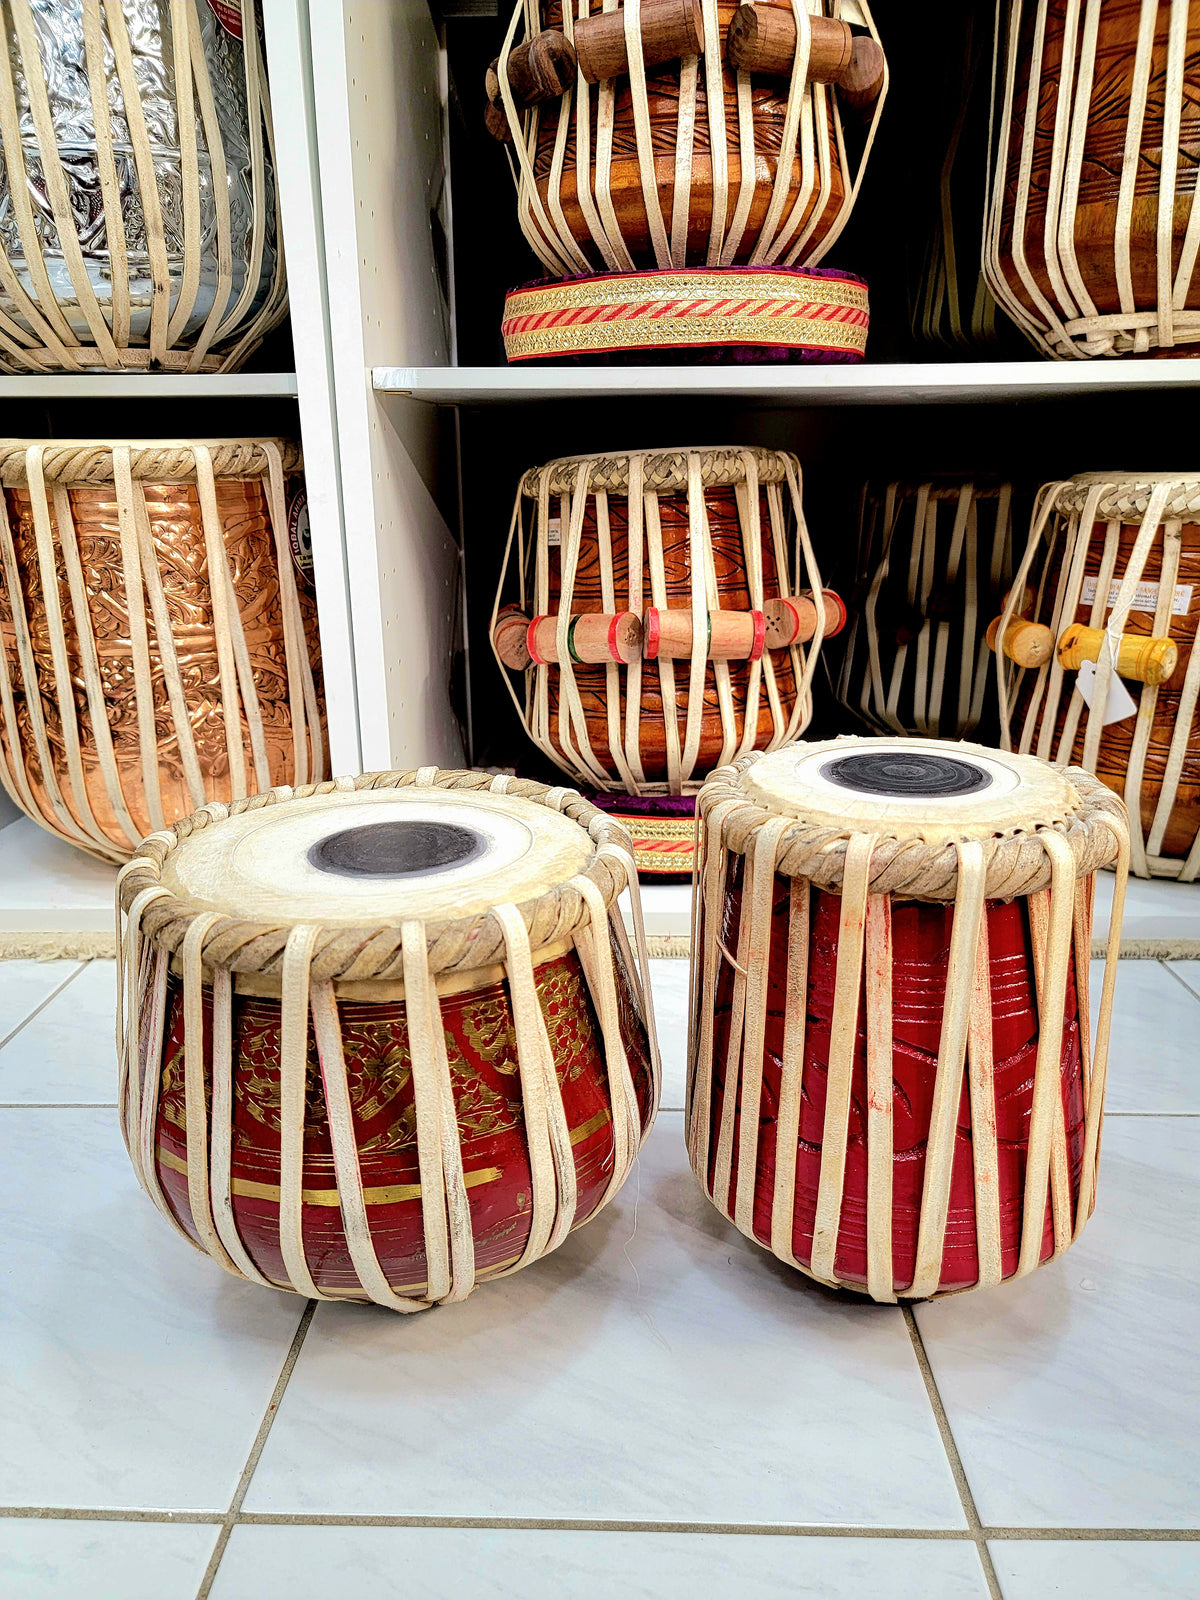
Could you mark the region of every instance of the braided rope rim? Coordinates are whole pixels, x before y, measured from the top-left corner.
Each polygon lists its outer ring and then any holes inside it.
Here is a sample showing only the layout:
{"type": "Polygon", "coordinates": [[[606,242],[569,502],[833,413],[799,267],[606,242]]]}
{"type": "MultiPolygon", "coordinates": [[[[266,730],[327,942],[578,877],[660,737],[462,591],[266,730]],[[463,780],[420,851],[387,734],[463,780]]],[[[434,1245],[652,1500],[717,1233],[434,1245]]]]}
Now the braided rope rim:
{"type": "MultiPolygon", "coordinates": [[[[787,878],[806,878],[822,889],[840,893],[848,844],[852,837],[874,832],[878,840],[871,858],[870,893],[919,900],[954,901],[958,887],[958,852],[955,842],[932,844],[918,838],[895,838],[882,818],[877,828],[849,821],[842,827],[820,826],[798,819],[784,831],[779,842],[775,872],[787,878]]],[[[1079,768],[1066,766],[1062,772],[1077,793],[1078,805],[1070,814],[1027,827],[1016,825],[982,842],[986,864],[985,894],[988,899],[1009,900],[1034,894],[1050,885],[1053,865],[1041,839],[1050,831],[1064,838],[1075,856],[1076,878],[1085,877],[1117,860],[1119,832],[1127,825],[1124,803],[1098,779],[1079,768]],[[1104,821],[1108,817],[1116,818],[1120,831],[1114,832],[1104,821]]],[[[756,751],[712,773],[700,793],[696,808],[705,828],[715,807],[730,805],[720,820],[721,847],[743,856],[760,828],[779,816],[751,800],[740,786],[741,775],[764,756],[756,751]]]]}
{"type": "Polygon", "coordinates": [[[1175,490],[1161,513],[1164,519],[1195,518],[1200,512],[1200,477],[1180,477],[1175,480],[1165,477],[1138,476],[1120,479],[1094,475],[1080,475],[1061,486],[1054,498],[1055,510],[1065,514],[1077,514],[1082,511],[1089,494],[1100,481],[1109,483],[1096,508],[1096,520],[1129,521],[1144,517],[1152,494],[1166,482],[1175,481],[1175,490]]]}
{"type": "Polygon", "coordinates": [[[197,472],[195,451],[197,446],[210,450],[214,474],[219,477],[261,477],[269,472],[269,459],[264,445],[274,444],[280,450],[284,472],[296,471],[303,465],[300,445],[287,439],[231,438],[187,441],[95,440],[49,440],[0,438],[0,484],[10,488],[28,483],[28,451],[41,447],[44,479],[69,484],[97,484],[114,482],[113,451],[128,446],[133,479],[151,481],[194,480],[197,472]]]}
{"type": "MultiPolygon", "coordinates": [[[[752,455],[757,466],[760,484],[780,484],[786,480],[789,454],[757,447],[723,447],[703,449],[680,449],[642,454],[644,490],[659,494],[683,492],[688,488],[688,461],[699,459],[701,484],[706,488],[735,486],[746,481],[745,455],[752,455]]],[[[586,492],[621,492],[629,489],[631,453],[609,455],[582,455],[554,460],[543,467],[531,468],[521,480],[521,494],[536,501],[540,494],[542,473],[549,473],[549,492],[554,495],[574,493],[580,464],[590,463],[584,488],[586,492]]]]}
{"type": "MultiPolygon", "coordinates": [[[[285,785],[232,803],[212,802],[171,827],[146,837],[118,879],[119,908],[127,914],[140,892],[159,887],[163,865],[182,840],[230,816],[315,795],[354,791],[410,788],[500,793],[543,805],[577,822],[590,835],[595,851],[581,874],[598,887],[607,910],[635,877],[628,831],[573,790],[471,770],[413,769],[371,773],[292,788],[285,785]]],[[[397,924],[323,929],[317,935],[310,967],[313,981],[403,980],[402,928],[397,924]]],[[[202,939],[203,965],[238,973],[281,974],[285,947],[294,924],[219,916],[202,939]]],[[[489,911],[468,917],[425,921],[429,969],[433,973],[469,970],[505,962],[506,941],[502,922],[489,911]]],[[[584,894],[565,882],[517,906],[534,949],[568,938],[591,920],[584,894]]],[[[141,919],[142,934],[161,950],[177,953],[193,920],[210,909],[167,890],[144,907],[141,919]]]]}

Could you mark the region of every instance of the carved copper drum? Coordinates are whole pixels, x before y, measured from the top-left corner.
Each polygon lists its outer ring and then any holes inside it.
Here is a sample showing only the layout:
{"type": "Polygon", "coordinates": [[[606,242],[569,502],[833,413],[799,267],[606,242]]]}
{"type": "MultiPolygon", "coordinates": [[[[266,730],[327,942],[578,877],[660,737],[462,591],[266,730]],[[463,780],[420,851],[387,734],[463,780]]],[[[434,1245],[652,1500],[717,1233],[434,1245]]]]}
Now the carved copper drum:
{"type": "Polygon", "coordinates": [[[49,830],[104,859],[125,860],[141,837],[212,799],[227,800],[278,783],[323,777],[324,749],[315,603],[299,455],[296,446],[244,439],[197,446],[0,445],[4,514],[0,521],[0,673],[0,777],[15,803],[49,830]],[[221,592],[214,597],[210,559],[221,565],[221,592]]]}
{"type": "MultiPolygon", "coordinates": [[[[514,135],[527,148],[530,177],[522,170],[519,181],[519,215],[525,235],[552,277],[609,269],[747,264],[816,265],[828,251],[848,219],[882,104],[877,103],[869,136],[848,141],[862,155],[849,159],[836,92],[823,84],[798,84],[792,131],[786,128],[791,81],[743,73],[744,98],[739,100],[739,75],[725,65],[725,34],[736,7],[732,0],[702,0],[707,51],[689,64],[677,61],[646,71],[646,105],[651,148],[639,152],[634,109],[635,90],[629,75],[588,86],[579,74],[576,87],[564,100],[544,102],[514,135]],[[580,172],[577,149],[583,97],[587,96],[587,170],[580,172]],[[714,129],[707,96],[719,82],[725,124],[714,129]],[[611,161],[604,154],[601,119],[612,118],[611,161]],[[642,177],[657,195],[658,209],[648,217],[642,177]],[[561,117],[569,121],[560,157],[557,142],[561,117]],[[753,166],[743,167],[742,151],[753,148],[753,166]],[[775,188],[781,163],[787,179],[775,188]],[[694,131],[689,142],[680,130],[690,125],[694,131]],[[714,140],[722,161],[714,161],[714,140]]],[[[542,5],[540,26],[563,28],[560,0],[542,5]]],[[[833,0],[821,0],[824,14],[834,13],[833,0]]],[[[874,34],[866,4],[860,8],[874,34]]]]}
{"type": "MultiPolygon", "coordinates": [[[[649,607],[691,614],[695,597],[710,611],[761,612],[764,601],[795,593],[794,574],[816,593],[822,588],[802,513],[799,464],[793,456],[759,448],[569,458],[525,474],[514,511],[524,551],[525,593],[518,598],[530,615],[571,615],[628,610],[642,616],[649,607]],[[572,574],[564,586],[564,562],[574,545],[573,521],[580,498],[584,500],[572,574]],[[634,509],[638,535],[630,542],[631,484],[635,475],[643,488],[634,509]]],[[[641,794],[693,793],[708,770],[748,749],[771,749],[800,733],[811,718],[810,684],[820,646],[820,634],[808,643],[765,649],[760,660],[707,661],[699,677],[700,694],[693,694],[692,660],[639,659],[631,664],[533,664],[524,672],[524,699],[514,696],[528,733],[551,760],[588,786],[641,794]]],[[[510,562],[501,575],[496,607],[508,593],[510,562]]]]}
{"type": "Polygon", "coordinates": [[[690,1048],[689,1145],[694,1170],[717,1207],[749,1237],[815,1278],[887,1301],[989,1286],[1034,1269],[1069,1246],[1092,1211],[1117,941],[1113,938],[1099,1026],[1087,1027],[1094,869],[1122,855],[1125,828],[1119,807],[1091,777],[968,744],[918,739],[846,739],[788,749],[721,770],[702,791],[702,920],[690,1048]],[[1069,825],[1083,843],[1081,866],[1060,834],[1056,858],[1043,837],[1069,825]],[[1017,894],[1001,901],[986,890],[1006,880],[1017,894]]]}
{"type": "Polygon", "coordinates": [[[987,279],[998,300],[1040,349],[1057,356],[1191,353],[1200,334],[1200,283],[1194,275],[1198,243],[1192,203],[1200,136],[1200,3],[1143,5],[1140,0],[1110,0],[1075,7],[1066,0],[1011,0],[1006,41],[1000,40],[996,114],[998,132],[985,260],[987,279]]]}
{"type": "Polygon", "coordinates": [[[614,903],[627,881],[638,895],[625,835],[579,796],[481,774],[427,770],[282,791],[233,806],[225,819],[192,818],[165,847],[143,846],[121,885],[125,909],[151,884],[170,890],[127,925],[122,947],[127,984],[136,975],[135,1008],[123,1035],[123,1103],[128,1145],[146,1189],[183,1235],[238,1275],[319,1297],[367,1299],[407,1312],[466,1295],[478,1283],[535,1259],[595,1214],[623,1183],[656,1111],[658,1088],[639,917],[636,961],[614,903]],[[593,903],[565,884],[581,875],[597,886],[593,903]],[[204,955],[180,942],[186,927],[204,938],[204,955]],[[547,942],[536,931],[548,922],[559,935],[547,942]]]}
{"type": "Polygon", "coordinates": [[[1035,521],[1024,569],[1038,596],[1032,619],[1049,626],[1057,642],[1071,623],[1097,628],[1114,626],[1119,634],[1172,638],[1178,647],[1178,662],[1167,683],[1156,686],[1129,681],[1125,685],[1136,704],[1127,716],[1101,727],[1076,689],[1076,676],[1052,660],[1047,667],[1022,673],[1001,657],[997,660],[1010,691],[1008,732],[1013,746],[1055,761],[1083,765],[1124,798],[1132,816],[1132,869],[1139,874],[1194,879],[1200,871],[1200,731],[1197,720],[1200,657],[1195,650],[1200,611],[1200,480],[1141,475],[1135,480],[1087,474],[1042,491],[1052,502],[1044,530],[1035,521]],[[1121,622],[1113,623],[1122,584],[1131,578],[1131,603],[1121,622]]]}

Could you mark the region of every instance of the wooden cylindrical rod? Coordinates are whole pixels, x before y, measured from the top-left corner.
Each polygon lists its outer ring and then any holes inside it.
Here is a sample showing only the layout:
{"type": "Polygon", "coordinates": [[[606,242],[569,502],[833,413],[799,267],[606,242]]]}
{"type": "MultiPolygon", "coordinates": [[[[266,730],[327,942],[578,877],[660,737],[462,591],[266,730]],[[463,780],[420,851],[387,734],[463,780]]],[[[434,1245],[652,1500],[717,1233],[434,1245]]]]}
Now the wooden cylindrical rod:
{"type": "MultiPolygon", "coordinates": [[[[707,660],[759,660],[766,646],[766,625],[764,613],[759,611],[729,611],[717,610],[708,612],[705,634],[707,660]]],[[[647,608],[645,620],[644,653],[646,659],[688,659],[693,655],[693,620],[690,608],[665,609],[647,608]]]]}
{"type": "MultiPolygon", "coordinates": [[[[1178,647],[1172,638],[1137,635],[1121,635],[1116,659],[1116,670],[1119,677],[1152,685],[1161,685],[1170,679],[1178,663],[1178,647]]],[[[1085,660],[1098,661],[1106,634],[1104,629],[1090,628],[1076,622],[1065,630],[1058,643],[1057,654],[1060,665],[1066,670],[1077,670],[1085,660]]]]}
{"type": "MultiPolygon", "coordinates": [[[[642,0],[639,23],[642,57],[645,67],[650,69],[681,58],[701,54],[703,50],[703,18],[700,0],[642,0]]],[[[623,11],[619,9],[582,19],[575,24],[574,43],[580,73],[588,83],[595,83],[628,73],[629,65],[623,11]]]]}
{"type": "MultiPolygon", "coordinates": [[[[571,618],[567,630],[567,659],[578,664],[600,664],[612,661],[627,665],[641,657],[643,642],[643,621],[632,611],[614,614],[584,613],[571,618]]],[[[531,619],[526,628],[526,645],[532,662],[539,665],[561,663],[558,645],[559,616],[547,615],[531,619]]]]}
{"type": "MultiPolygon", "coordinates": [[[[848,24],[830,18],[812,17],[808,81],[837,85],[845,101],[856,109],[873,104],[882,90],[885,66],[883,51],[871,37],[853,34],[848,24]]],[[[791,76],[797,45],[796,21],[790,7],[743,4],[736,10],[725,35],[727,64],[739,71],[776,76],[791,76]]]]}
{"type": "MultiPolygon", "coordinates": [[[[813,600],[807,595],[767,600],[764,604],[764,614],[766,625],[766,644],[768,649],[778,649],[809,641],[816,632],[817,612],[813,600]]],[[[825,639],[830,638],[841,632],[847,617],[846,606],[837,593],[831,590],[822,590],[825,607],[825,639]]]]}
{"type": "MultiPolygon", "coordinates": [[[[1003,653],[1022,668],[1038,668],[1049,662],[1053,654],[1054,636],[1049,628],[1015,614],[1010,620],[1003,642],[1003,653]]],[[[986,637],[989,647],[994,651],[998,650],[999,630],[1003,617],[996,617],[988,627],[986,637]]]]}
{"type": "MultiPolygon", "coordinates": [[[[571,43],[559,30],[544,30],[511,51],[508,60],[508,81],[517,105],[521,107],[560,97],[575,84],[576,76],[576,55],[571,43]]],[[[499,57],[486,70],[486,88],[488,100],[493,106],[502,104],[499,77],[499,57]]]]}
{"type": "Polygon", "coordinates": [[[518,606],[510,605],[500,611],[493,626],[492,639],[496,653],[505,666],[516,671],[521,671],[530,665],[531,659],[526,640],[530,619],[518,606]]]}

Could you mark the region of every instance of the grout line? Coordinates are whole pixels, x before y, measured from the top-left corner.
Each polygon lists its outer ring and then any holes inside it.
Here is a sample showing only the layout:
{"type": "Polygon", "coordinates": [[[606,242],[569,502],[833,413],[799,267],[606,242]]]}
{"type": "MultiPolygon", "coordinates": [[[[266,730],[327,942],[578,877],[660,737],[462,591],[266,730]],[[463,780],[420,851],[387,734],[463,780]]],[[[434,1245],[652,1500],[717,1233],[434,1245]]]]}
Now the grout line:
{"type": "MultiPolygon", "coordinates": [[[[714,1534],[753,1536],[955,1542],[977,1542],[973,1530],[849,1525],[687,1522],[559,1518],[469,1517],[319,1513],[238,1513],[233,1520],[237,1526],[305,1526],[422,1528],[494,1531],[555,1531],[714,1534]]],[[[1171,1528],[981,1527],[978,1532],[987,1540],[1033,1542],[1058,1541],[1200,1543],[1200,1529],[1171,1528]]],[[[0,1520],[21,1519],[223,1526],[230,1513],[15,1506],[0,1507],[0,1520]]]]}
{"type": "Polygon", "coordinates": [[[1200,1111],[1116,1111],[1105,1109],[1104,1114],[1105,1119],[1127,1117],[1161,1118],[1166,1119],[1191,1118],[1200,1116],[1200,1111]]]}
{"type": "Polygon", "coordinates": [[[1200,995],[1169,963],[1169,958],[1161,958],[1158,963],[1173,979],[1178,982],[1193,999],[1200,1001],[1200,995]]]}
{"type": "Polygon", "coordinates": [[[6,1046],[78,977],[88,962],[82,960],[76,964],[75,969],[5,1036],[0,1039],[0,1050],[6,1046]]]}
{"type": "Polygon", "coordinates": [[[35,1110],[48,1109],[61,1110],[94,1109],[117,1110],[118,1102],[68,1102],[0,1102],[0,1110],[35,1110]]]}
{"type": "Polygon", "coordinates": [[[975,1502],[916,1320],[913,1306],[905,1304],[900,1309],[907,1325],[914,1353],[921,1372],[970,1532],[977,1549],[991,1600],[1004,1600],[975,1502]]]}
{"type": "Polygon", "coordinates": [[[309,1301],[305,1306],[273,1391],[227,1511],[223,1519],[215,1545],[198,1590],[196,1600],[207,1600],[232,1531],[268,1437],[315,1312],[317,1302],[309,1301]]]}

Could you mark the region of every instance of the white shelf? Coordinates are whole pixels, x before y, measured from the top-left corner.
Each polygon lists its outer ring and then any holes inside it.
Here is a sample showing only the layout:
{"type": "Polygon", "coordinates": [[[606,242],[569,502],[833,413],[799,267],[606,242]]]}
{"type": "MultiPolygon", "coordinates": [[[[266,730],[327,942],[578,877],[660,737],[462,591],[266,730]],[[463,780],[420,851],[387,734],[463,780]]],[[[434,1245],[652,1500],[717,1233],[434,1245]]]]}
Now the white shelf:
{"type": "Polygon", "coordinates": [[[227,374],[131,373],[64,373],[21,376],[0,376],[0,398],[41,399],[118,399],[147,400],[165,398],[215,399],[228,398],[296,397],[298,391],[296,373],[255,373],[240,372],[227,374]]]}
{"type": "Polygon", "coordinates": [[[845,366],[610,367],[536,366],[494,367],[376,366],[372,375],[375,390],[436,404],[482,404],[579,398],[694,396],[801,405],[958,403],[1052,398],[1091,393],[1200,387],[1200,356],[1175,359],[1122,361],[945,363],[845,366]]]}

